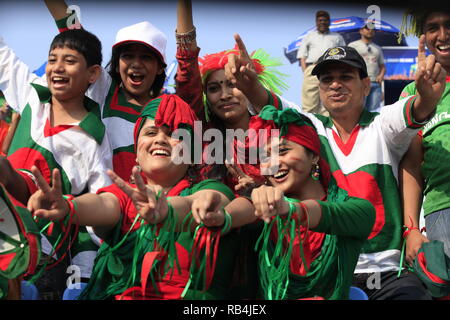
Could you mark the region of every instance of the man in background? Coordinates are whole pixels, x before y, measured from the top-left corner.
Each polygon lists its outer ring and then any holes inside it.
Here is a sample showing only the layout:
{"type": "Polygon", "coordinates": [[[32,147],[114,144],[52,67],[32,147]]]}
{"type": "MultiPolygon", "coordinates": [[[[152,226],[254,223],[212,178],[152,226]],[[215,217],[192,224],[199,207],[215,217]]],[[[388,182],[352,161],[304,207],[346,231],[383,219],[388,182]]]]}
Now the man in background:
{"type": "Polygon", "coordinates": [[[302,99],[302,107],[304,112],[315,113],[326,115],[329,114],[321,104],[319,94],[319,82],[316,76],[310,74],[320,56],[329,48],[341,46],[345,46],[345,42],[342,36],[337,33],[329,31],[330,21],[330,14],[326,11],[321,10],[316,12],[316,29],[309,32],[302,41],[297,54],[298,60],[303,72],[302,99]]]}
{"type": "Polygon", "coordinates": [[[355,48],[365,61],[371,84],[370,92],[365,101],[365,108],[371,112],[376,112],[380,110],[382,99],[382,91],[381,86],[386,70],[383,53],[381,47],[375,44],[373,40],[376,31],[374,25],[366,24],[359,30],[361,37],[361,39],[351,42],[348,46],[355,48]]]}

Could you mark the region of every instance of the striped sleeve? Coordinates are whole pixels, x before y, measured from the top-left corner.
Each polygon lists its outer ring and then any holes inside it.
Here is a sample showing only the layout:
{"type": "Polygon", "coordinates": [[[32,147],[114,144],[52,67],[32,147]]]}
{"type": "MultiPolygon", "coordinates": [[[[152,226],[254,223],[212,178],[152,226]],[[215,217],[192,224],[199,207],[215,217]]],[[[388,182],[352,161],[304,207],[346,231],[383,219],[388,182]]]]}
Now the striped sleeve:
{"type": "Polygon", "coordinates": [[[407,101],[404,106],[403,110],[403,114],[404,120],[408,128],[415,129],[419,129],[429,121],[421,122],[417,122],[414,118],[413,113],[413,109],[414,103],[417,98],[417,94],[408,98],[407,101]]]}
{"type": "Polygon", "coordinates": [[[314,231],[341,236],[348,236],[362,239],[366,239],[370,233],[375,220],[375,210],[373,206],[368,200],[352,197],[345,201],[337,203],[331,202],[317,201],[322,210],[322,216],[321,220],[316,228],[314,228],[314,231]]]}

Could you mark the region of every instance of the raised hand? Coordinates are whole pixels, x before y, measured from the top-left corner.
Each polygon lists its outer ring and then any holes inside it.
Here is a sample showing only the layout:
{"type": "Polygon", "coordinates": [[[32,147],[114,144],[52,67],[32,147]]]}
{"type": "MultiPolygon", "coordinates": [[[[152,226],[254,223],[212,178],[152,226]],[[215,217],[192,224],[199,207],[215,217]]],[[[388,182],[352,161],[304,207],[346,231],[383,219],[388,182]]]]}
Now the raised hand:
{"type": "Polygon", "coordinates": [[[254,65],[250,56],[247,51],[246,47],[239,34],[235,34],[234,36],[239,52],[239,56],[231,53],[228,57],[228,61],[224,68],[226,77],[234,84],[235,84],[237,88],[245,93],[247,90],[247,88],[253,88],[257,82],[257,74],[254,65]]]}
{"type": "Polygon", "coordinates": [[[54,169],[52,172],[52,187],[48,184],[36,166],[32,166],[31,171],[36,178],[36,182],[39,188],[30,198],[27,205],[28,210],[38,217],[55,221],[64,218],[69,212],[69,206],[67,202],[63,197],[61,183],[61,177],[58,169],[54,169]]]}
{"type": "Polygon", "coordinates": [[[221,196],[216,192],[212,190],[203,190],[201,196],[194,199],[192,203],[191,210],[194,218],[197,223],[202,223],[208,227],[215,227],[224,225],[225,219],[224,213],[221,207],[221,196]]]}
{"type": "Polygon", "coordinates": [[[258,188],[253,189],[251,196],[252,201],[255,208],[255,215],[263,220],[267,223],[271,222],[271,217],[275,215],[286,215],[289,211],[289,206],[287,202],[284,198],[283,192],[279,189],[271,186],[267,186],[263,185],[258,188]]]}
{"type": "Polygon", "coordinates": [[[250,190],[254,188],[257,184],[254,179],[244,173],[240,168],[240,167],[235,164],[231,164],[227,161],[225,159],[225,164],[228,170],[231,174],[233,176],[238,180],[238,184],[236,184],[234,188],[236,192],[245,193],[250,190]]]}
{"type": "Polygon", "coordinates": [[[165,195],[161,194],[162,190],[162,186],[150,186],[145,184],[137,167],[133,167],[132,174],[137,188],[133,188],[111,170],[106,171],[113,182],[131,198],[138,214],[144,218],[148,223],[155,224],[162,222],[166,217],[168,213],[168,204],[165,195]]]}
{"type": "Polygon", "coordinates": [[[444,91],[446,84],[445,80],[446,78],[446,72],[439,62],[437,62],[434,55],[426,56],[425,41],[425,35],[422,35],[419,40],[418,53],[418,66],[415,78],[416,87],[421,99],[424,103],[430,103],[434,105],[439,101],[444,91]]]}

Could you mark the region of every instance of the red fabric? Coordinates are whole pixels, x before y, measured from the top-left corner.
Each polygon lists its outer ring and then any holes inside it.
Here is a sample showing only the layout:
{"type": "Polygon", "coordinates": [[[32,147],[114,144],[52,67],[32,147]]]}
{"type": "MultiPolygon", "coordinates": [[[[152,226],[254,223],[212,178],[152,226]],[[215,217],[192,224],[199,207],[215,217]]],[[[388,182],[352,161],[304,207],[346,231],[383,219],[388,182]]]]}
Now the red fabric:
{"type": "MultiPolygon", "coordinates": [[[[132,225],[137,214],[137,212],[132,200],[124,191],[114,184],[111,185],[100,189],[96,192],[99,194],[105,192],[112,193],[118,199],[122,214],[124,215],[121,228],[121,233],[126,234],[132,225]]],[[[190,186],[189,180],[185,179],[181,180],[168,192],[167,197],[175,196],[179,195],[182,191],[190,186]]],[[[134,226],[132,231],[138,230],[140,224],[139,220],[134,226]]],[[[136,188],[136,185],[127,182],[127,184],[133,188],[136,188]]]]}
{"type": "Polygon", "coordinates": [[[189,261],[189,254],[186,249],[176,242],[176,247],[178,259],[180,266],[180,273],[178,272],[178,268],[175,267],[172,272],[168,272],[164,278],[156,282],[158,292],[154,291],[153,286],[147,286],[144,296],[142,293],[141,287],[134,287],[130,288],[120,295],[115,296],[117,300],[154,300],[158,299],[171,300],[180,299],[183,291],[188,281],[189,277],[190,264],[189,261]]]}
{"type": "Polygon", "coordinates": [[[125,181],[130,181],[131,173],[133,168],[136,164],[136,155],[134,152],[123,151],[119,152],[118,152],[113,155],[113,164],[114,172],[121,178],[125,181]]]}
{"type": "Polygon", "coordinates": [[[134,140],[135,150],[137,150],[137,140],[143,121],[147,118],[148,108],[153,109],[155,106],[152,101],[156,102],[160,100],[155,117],[155,126],[159,127],[165,125],[169,127],[171,131],[178,129],[182,124],[194,127],[194,122],[198,120],[198,119],[193,111],[186,102],[176,95],[172,94],[164,94],[154,99],[146,106],[137,120],[134,129],[134,140]]]}
{"type": "Polygon", "coordinates": [[[4,120],[0,120],[0,147],[2,147],[5,138],[9,130],[10,124],[9,124],[5,121],[4,120]]]}
{"type": "Polygon", "coordinates": [[[13,253],[5,254],[1,254],[0,257],[0,270],[4,271],[7,270],[11,262],[14,258],[16,255],[16,253],[12,252],[13,253]]]}
{"type": "Polygon", "coordinates": [[[344,155],[347,156],[350,154],[356,141],[360,128],[358,124],[352,131],[349,138],[346,143],[344,143],[339,135],[333,130],[332,131],[333,137],[337,145],[344,155]]]}
{"type": "Polygon", "coordinates": [[[196,116],[187,103],[180,98],[176,95],[171,94],[171,95],[166,94],[159,97],[161,101],[158,108],[155,119],[155,125],[158,126],[166,125],[173,131],[178,128],[182,124],[187,124],[193,127],[194,125],[194,121],[198,120],[196,116]]]}
{"type": "Polygon", "coordinates": [[[29,194],[34,194],[38,189],[38,187],[31,177],[30,174],[28,174],[22,171],[17,171],[18,174],[22,176],[22,177],[26,183],[28,190],[31,193],[29,194]]]}
{"type": "Polygon", "coordinates": [[[185,50],[179,46],[177,49],[176,58],[178,62],[177,71],[175,76],[176,90],[176,94],[186,102],[187,102],[200,120],[204,123],[206,122],[205,111],[203,101],[203,90],[198,62],[198,55],[200,50],[198,47],[195,51],[185,50]]]}
{"type": "MultiPolygon", "coordinates": [[[[44,156],[38,151],[31,148],[20,148],[7,158],[15,169],[21,169],[30,170],[33,165],[37,167],[43,176],[47,183],[51,183],[51,171],[47,162],[44,156]]],[[[25,174],[19,172],[27,181],[25,174]]],[[[32,184],[27,183],[29,188],[31,188],[32,188],[32,184]]],[[[30,189],[30,193],[32,190],[30,189]]]]}
{"type": "Polygon", "coordinates": [[[341,170],[337,170],[332,173],[339,187],[347,191],[349,196],[365,199],[371,202],[375,209],[376,213],[375,222],[371,233],[367,239],[371,239],[378,235],[382,229],[385,223],[385,208],[381,191],[375,178],[370,174],[363,171],[359,171],[346,175],[345,176],[341,170]]]}
{"type": "Polygon", "coordinates": [[[53,127],[51,125],[49,119],[47,119],[44,128],[44,137],[47,137],[55,135],[61,132],[70,128],[74,127],[74,125],[60,125],[53,127]]]}
{"type": "MultiPolygon", "coordinates": [[[[237,45],[232,49],[219,52],[211,54],[206,54],[203,58],[199,58],[200,66],[200,73],[203,78],[208,72],[221,69],[225,69],[224,68],[228,61],[228,57],[230,54],[234,54],[238,56],[240,55],[237,45]]],[[[265,68],[258,59],[252,59],[253,65],[254,63],[255,70],[257,74],[261,74],[265,69],[265,68]]]]}
{"type": "Polygon", "coordinates": [[[139,115],[140,113],[140,111],[138,111],[133,108],[128,106],[124,106],[119,104],[119,86],[116,86],[114,91],[113,96],[111,100],[110,107],[111,110],[114,110],[133,115],[139,115]]]}

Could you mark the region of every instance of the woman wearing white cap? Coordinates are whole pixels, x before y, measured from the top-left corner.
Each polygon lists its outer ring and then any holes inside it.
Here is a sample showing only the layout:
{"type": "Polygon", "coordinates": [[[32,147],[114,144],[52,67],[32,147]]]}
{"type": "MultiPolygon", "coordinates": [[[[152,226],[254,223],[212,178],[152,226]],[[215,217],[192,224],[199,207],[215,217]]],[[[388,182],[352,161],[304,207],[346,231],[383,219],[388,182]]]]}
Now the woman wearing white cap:
{"type": "MultiPolygon", "coordinates": [[[[113,169],[123,179],[127,181],[130,179],[132,167],[136,165],[136,158],[133,151],[133,127],[142,109],[154,98],[159,95],[166,77],[164,69],[166,65],[165,52],[167,40],[165,35],[149,22],[145,21],[122,28],[117,32],[112,51],[111,59],[99,80],[89,88],[87,95],[99,104],[101,108],[101,116],[106,128],[113,150],[113,169]]],[[[68,7],[64,0],[44,0],[55,21],[60,32],[77,26],[71,25],[68,12],[68,7]]]]}

